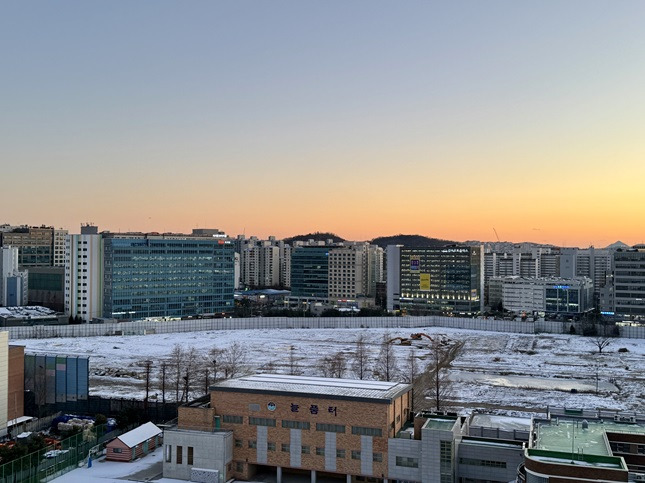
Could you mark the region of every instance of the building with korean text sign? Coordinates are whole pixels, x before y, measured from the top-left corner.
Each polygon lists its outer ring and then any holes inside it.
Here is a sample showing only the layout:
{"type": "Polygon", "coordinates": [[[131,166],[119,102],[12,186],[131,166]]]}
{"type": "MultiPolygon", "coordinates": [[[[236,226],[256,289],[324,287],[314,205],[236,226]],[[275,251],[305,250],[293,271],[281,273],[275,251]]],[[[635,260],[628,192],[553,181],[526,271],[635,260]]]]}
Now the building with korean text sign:
{"type": "Polygon", "coordinates": [[[222,381],[211,387],[210,400],[200,405],[190,405],[179,408],[178,425],[165,432],[164,477],[188,479],[193,468],[217,472],[221,482],[232,478],[248,480],[259,474],[274,474],[279,482],[290,474],[309,475],[314,483],[317,477],[344,477],[350,482],[354,477],[388,479],[388,438],[394,438],[410,418],[412,391],[411,385],[389,382],[264,374],[222,381]]]}

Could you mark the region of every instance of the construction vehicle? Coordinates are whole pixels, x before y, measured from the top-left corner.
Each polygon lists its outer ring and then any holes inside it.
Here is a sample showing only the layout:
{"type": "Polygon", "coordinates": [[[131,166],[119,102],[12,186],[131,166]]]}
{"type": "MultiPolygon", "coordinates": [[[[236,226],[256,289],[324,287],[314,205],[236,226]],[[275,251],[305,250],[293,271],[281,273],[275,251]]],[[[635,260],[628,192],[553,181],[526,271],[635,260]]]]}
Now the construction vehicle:
{"type": "MultiPolygon", "coordinates": [[[[435,338],[425,333],[415,333],[411,334],[410,339],[415,340],[420,340],[424,337],[434,342],[435,338]]],[[[439,334],[438,336],[437,334],[437,339],[441,344],[445,345],[449,343],[449,339],[448,339],[444,336],[439,334]]]]}
{"type": "Polygon", "coordinates": [[[399,341],[399,344],[397,345],[410,346],[411,344],[411,340],[407,338],[400,337],[396,337],[387,341],[388,344],[393,343],[397,341],[399,341]]]}

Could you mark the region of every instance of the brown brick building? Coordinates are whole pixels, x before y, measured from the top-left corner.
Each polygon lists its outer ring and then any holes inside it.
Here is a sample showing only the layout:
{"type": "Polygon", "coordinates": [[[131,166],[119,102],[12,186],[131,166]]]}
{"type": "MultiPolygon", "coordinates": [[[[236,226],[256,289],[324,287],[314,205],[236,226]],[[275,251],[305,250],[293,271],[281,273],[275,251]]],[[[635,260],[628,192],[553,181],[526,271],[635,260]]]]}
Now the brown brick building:
{"type": "Polygon", "coordinates": [[[24,346],[13,345],[9,345],[8,351],[8,390],[7,415],[9,420],[14,421],[24,415],[24,346]]]}
{"type": "Polygon", "coordinates": [[[218,467],[224,478],[252,479],[256,474],[273,473],[281,482],[283,474],[308,474],[314,482],[318,476],[343,478],[349,481],[356,477],[383,480],[388,476],[388,438],[394,438],[409,418],[412,395],[411,386],[399,383],[265,374],[222,381],[211,388],[210,401],[201,407],[189,406],[180,408],[177,427],[166,431],[164,476],[174,478],[188,478],[191,465],[200,468],[206,468],[201,452],[207,445],[190,442],[203,440],[204,433],[213,434],[212,440],[220,439],[222,459],[218,467]],[[226,443],[232,446],[229,452],[226,443]]]}

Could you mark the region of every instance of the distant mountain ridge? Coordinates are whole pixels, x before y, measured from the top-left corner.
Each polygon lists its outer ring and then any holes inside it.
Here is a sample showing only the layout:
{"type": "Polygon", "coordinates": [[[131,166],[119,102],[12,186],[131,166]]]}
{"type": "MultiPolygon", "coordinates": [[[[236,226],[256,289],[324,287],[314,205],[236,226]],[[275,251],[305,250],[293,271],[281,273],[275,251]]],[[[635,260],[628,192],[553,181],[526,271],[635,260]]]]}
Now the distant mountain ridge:
{"type": "Polygon", "coordinates": [[[460,243],[455,241],[432,238],[420,235],[410,235],[398,234],[398,235],[379,237],[372,240],[371,243],[380,247],[384,248],[389,245],[402,245],[406,247],[439,247],[447,245],[460,243]]]}
{"type": "Polygon", "coordinates": [[[613,243],[604,248],[607,249],[622,249],[631,248],[630,246],[626,244],[621,241],[617,241],[613,243]]]}
{"type": "Polygon", "coordinates": [[[296,241],[301,241],[305,242],[310,240],[321,241],[326,241],[330,239],[337,243],[345,241],[346,240],[337,235],[333,233],[327,232],[316,232],[307,234],[303,235],[298,235],[284,239],[284,243],[292,245],[296,241]]]}

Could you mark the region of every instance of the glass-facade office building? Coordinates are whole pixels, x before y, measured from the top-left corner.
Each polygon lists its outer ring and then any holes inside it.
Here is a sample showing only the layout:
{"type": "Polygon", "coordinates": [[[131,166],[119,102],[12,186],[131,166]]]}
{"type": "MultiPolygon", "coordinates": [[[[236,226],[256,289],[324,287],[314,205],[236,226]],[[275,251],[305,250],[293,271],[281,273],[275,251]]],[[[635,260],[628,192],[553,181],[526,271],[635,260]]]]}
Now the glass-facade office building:
{"type": "Polygon", "coordinates": [[[481,311],[482,274],[481,249],[477,247],[448,246],[436,248],[400,248],[399,271],[399,308],[410,314],[473,314],[481,311]]]}
{"type": "Polygon", "coordinates": [[[314,299],[328,299],[329,261],[329,252],[332,247],[326,246],[304,246],[297,247],[292,251],[291,264],[291,297],[314,299]]]}
{"type": "Polygon", "coordinates": [[[232,313],[234,308],[234,245],[227,241],[202,237],[174,239],[170,238],[161,238],[104,237],[104,266],[103,317],[122,319],[140,319],[148,317],[183,317],[201,314],[223,314],[232,313]]]}

